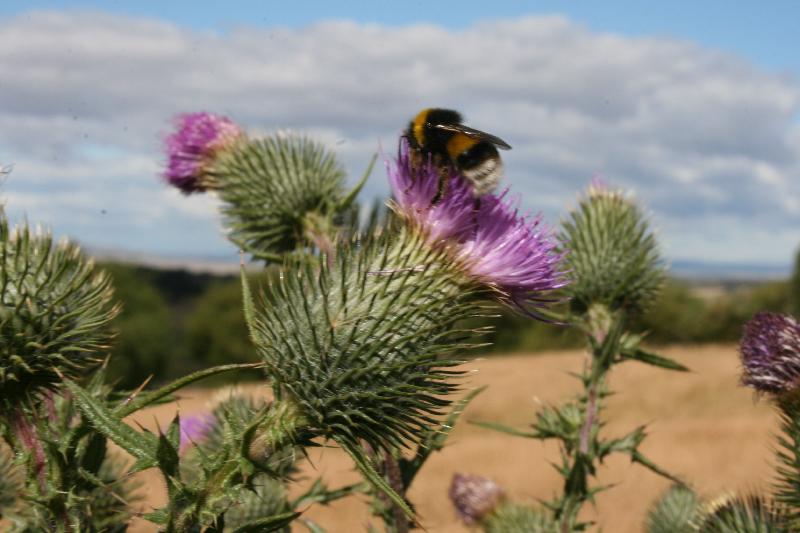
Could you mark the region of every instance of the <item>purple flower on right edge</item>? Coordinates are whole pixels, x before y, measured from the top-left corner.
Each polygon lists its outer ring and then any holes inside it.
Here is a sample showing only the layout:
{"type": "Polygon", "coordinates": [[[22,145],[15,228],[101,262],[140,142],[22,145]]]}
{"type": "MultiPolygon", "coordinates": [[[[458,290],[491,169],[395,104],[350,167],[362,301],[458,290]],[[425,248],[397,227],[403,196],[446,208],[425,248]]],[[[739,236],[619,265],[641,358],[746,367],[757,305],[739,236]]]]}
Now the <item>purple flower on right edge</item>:
{"type": "Polygon", "coordinates": [[[745,326],[740,345],[740,350],[743,367],[742,383],[755,389],[760,392],[778,394],[792,390],[800,386],[800,324],[793,316],[769,312],[758,312],[745,326]]]}

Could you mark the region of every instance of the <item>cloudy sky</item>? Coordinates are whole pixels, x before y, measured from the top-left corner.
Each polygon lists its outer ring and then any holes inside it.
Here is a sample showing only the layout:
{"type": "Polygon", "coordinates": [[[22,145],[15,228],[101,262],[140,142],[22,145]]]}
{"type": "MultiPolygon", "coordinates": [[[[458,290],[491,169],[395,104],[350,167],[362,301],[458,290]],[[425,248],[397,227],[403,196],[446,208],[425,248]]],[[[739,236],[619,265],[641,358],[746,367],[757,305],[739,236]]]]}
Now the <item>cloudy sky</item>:
{"type": "MultiPolygon", "coordinates": [[[[380,143],[391,148],[404,124],[423,106],[460,108],[470,125],[505,138],[515,149],[503,153],[508,183],[527,210],[540,211],[555,225],[594,174],[632,191],[646,204],[670,260],[788,265],[800,239],[800,10],[800,3],[776,1],[747,8],[728,2],[664,2],[644,10],[642,2],[486,2],[478,9],[456,1],[358,2],[226,2],[224,9],[203,7],[200,2],[49,2],[4,0],[0,5],[0,165],[13,166],[0,191],[11,218],[42,222],[90,247],[180,257],[236,257],[236,250],[225,241],[211,196],[184,197],[159,182],[163,141],[175,113],[205,109],[228,115],[254,133],[290,128],[314,134],[338,151],[355,181],[380,143]]],[[[386,195],[385,174],[379,167],[364,193],[369,198],[386,195]]]]}

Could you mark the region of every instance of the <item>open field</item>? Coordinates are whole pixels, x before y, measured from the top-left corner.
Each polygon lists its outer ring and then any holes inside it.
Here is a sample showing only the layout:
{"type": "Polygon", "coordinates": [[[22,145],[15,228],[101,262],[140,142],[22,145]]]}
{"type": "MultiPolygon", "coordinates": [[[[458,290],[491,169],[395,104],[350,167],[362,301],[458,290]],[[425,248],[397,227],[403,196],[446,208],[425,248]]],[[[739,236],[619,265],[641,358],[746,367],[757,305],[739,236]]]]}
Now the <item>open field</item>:
{"type": "MultiPolygon", "coordinates": [[[[770,483],[773,438],[777,421],[766,401],[756,402],[750,390],[738,386],[738,360],[735,346],[672,347],[661,352],[691,367],[692,373],[674,373],[630,362],[617,368],[611,379],[611,387],[619,393],[610,398],[606,418],[611,420],[605,431],[614,436],[647,422],[650,435],[642,450],[659,465],[691,482],[702,495],[713,498],[725,491],[750,491],[765,487],[770,483]]],[[[446,492],[454,472],[474,473],[494,478],[515,499],[522,502],[548,497],[559,488],[559,481],[548,461],[557,460],[557,449],[538,442],[497,433],[468,424],[468,420],[490,420],[524,428],[532,419],[538,404],[559,401],[577,390],[577,381],[566,373],[580,370],[584,355],[575,351],[532,356],[514,355],[474,361],[465,366],[476,371],[466,384],[470,387],[488,384],[490,388],[475,399],[452,434],[448,447],[428,462],[409,493],[428,533],[453,533],[467,531],[457,523],[446,492]]],[[[599,472],[598,483],[616,485],[598,498],[596,509],[589,509],[585,517],[595,519],[606,533],[639,532],[647,507],[670,483],[622,458],[610,461],[599,472]]],[[[305,514],[333,533],[363,532],[370,517],[362,499],[350,498],[328,507],[313,507],[305,514]]],[[[332,487],[355,479],[349,459],[336,449],[324,449],[312,457],[313,467],[307,464],[303,469],[310,478],[323,474],[332,487]]],[[[201,410],[216,392],[200,389],[185,391],[178,405],[185,416],[201,410]]],[[[177,407],[168,404],[136,415],[136,420],[148,428],[167,424],[177,407]]],[[[154,472],[144,472],[151,505],[164,502],[163,488],[154,472]]],[[[134,531],[154,531],[139,520],[134,531]]],[[[255,395],[261,392],[259,387],[249,387],[255,395]]],[[[298,525],[294,531],[307,531],[298,525]]]]}

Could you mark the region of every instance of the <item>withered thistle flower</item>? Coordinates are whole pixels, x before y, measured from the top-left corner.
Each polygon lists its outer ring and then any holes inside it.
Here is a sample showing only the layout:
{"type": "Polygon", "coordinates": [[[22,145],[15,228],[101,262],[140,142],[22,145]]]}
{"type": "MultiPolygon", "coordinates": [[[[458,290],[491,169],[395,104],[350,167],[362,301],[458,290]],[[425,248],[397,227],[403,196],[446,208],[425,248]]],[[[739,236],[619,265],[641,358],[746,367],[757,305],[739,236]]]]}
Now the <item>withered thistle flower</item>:
{"type": "Polygon", "coordinates": [[[740,343],[740,351],[743,368],[742,383],[755,389],[760,392],[772,393],[776,394],[796,389],[800,383],[800,323],[792,316],[768,312],[758,312],[745,326],[743,336],[740,343]]]}
{"type": "Polygon", "coordinates": [[[473,525],[478,523],[493,511],[505,498],[504,490],[491,479],[479,476],[456,473],[453,477],[449,491],[449,496],[459,518],[467,525],[473,525]]]}

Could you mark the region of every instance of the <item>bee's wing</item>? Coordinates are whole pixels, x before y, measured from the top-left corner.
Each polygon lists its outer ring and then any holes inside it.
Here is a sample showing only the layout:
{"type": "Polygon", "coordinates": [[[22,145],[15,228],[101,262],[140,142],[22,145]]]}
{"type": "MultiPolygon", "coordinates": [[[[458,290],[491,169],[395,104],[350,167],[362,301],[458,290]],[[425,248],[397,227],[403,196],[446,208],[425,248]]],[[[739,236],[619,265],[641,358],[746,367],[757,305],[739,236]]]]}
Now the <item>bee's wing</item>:
{"type": "Polygon", "coordinates": [[[511,149],[511,146],[501,139],[495,136],[482,131],[459,124],[434,124],[433,127],[439,129],[461,133],[468,136],[489,142],[501,149],[507,150],[511,149]]]}

